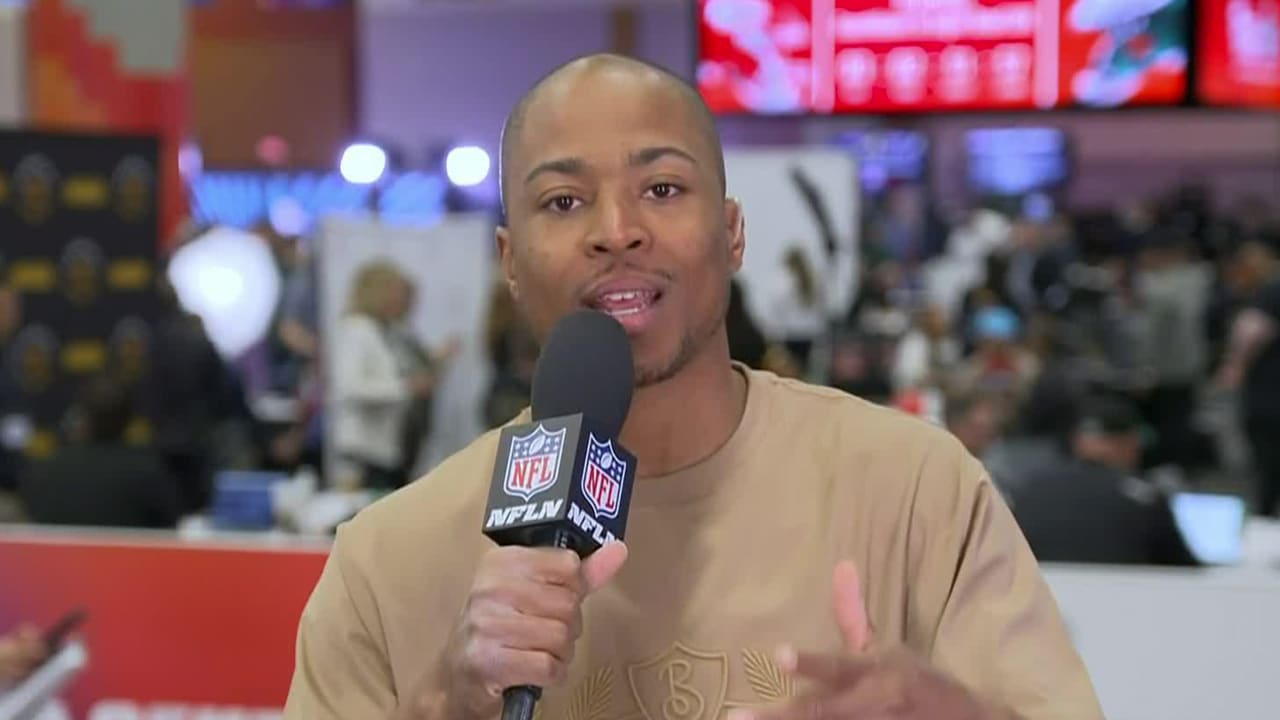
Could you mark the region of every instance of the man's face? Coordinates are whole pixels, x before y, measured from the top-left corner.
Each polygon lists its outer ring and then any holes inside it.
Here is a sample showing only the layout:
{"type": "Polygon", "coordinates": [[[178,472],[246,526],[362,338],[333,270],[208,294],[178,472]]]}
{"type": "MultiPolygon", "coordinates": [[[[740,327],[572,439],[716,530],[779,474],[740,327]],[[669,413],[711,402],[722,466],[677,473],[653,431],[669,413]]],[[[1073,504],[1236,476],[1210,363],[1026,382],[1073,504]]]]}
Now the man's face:
{"type": "Polygon", "coordinates": [[[499,250],[508,284],[541,342],[561,316],[585,306],[607,312],[622,324],[631,339],[639,386],[669,379],[723,334],[730,276],[740,267],[744,245],[738,205],[725,199],[718,177],[714,151],[680,93],[645,76],[606,69],[566,78],[545,89],[528,109],[524,125],[514,139],[506,175],[508,226],[498,231],[499,250]]]}

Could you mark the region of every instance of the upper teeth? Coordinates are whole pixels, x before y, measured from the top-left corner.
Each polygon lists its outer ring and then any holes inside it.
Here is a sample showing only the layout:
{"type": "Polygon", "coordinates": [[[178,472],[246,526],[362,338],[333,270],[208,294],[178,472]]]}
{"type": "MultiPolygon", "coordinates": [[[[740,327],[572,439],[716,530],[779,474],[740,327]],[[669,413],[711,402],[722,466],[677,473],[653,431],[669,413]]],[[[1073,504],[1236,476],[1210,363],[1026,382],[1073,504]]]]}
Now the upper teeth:
{"type": "Polygon", "coordinates": [[[605,294],[604,299],[608,301],[617,302],[629,301],[641,297],[644,293],[637,291],[626,291],[622,292],[613,292],[605,294]]]}

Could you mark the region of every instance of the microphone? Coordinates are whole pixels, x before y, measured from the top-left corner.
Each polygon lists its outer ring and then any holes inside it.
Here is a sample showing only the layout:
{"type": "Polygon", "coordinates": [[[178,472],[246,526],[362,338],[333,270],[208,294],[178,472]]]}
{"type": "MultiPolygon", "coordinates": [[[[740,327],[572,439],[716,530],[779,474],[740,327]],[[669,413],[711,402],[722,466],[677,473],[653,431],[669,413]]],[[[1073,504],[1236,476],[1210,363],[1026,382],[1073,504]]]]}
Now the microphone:
{"type": "MultiPolygon", "coordinates": [[[[624,538],[636,466],[635,457],[616,441],[631,404],[634,381],[634,364],[629,340],[622,326],[608,314],[584,309],[564,317],[551,331],[536,366],[532,389],[532,422],[505,427],[501,432],[483,528],[484,534],[500,545],[567,548],[585,558],[605,544],[624,538]]],[[[531,720],[541,690],[531,685],[505,689],[502,720],[531,720]]]]}

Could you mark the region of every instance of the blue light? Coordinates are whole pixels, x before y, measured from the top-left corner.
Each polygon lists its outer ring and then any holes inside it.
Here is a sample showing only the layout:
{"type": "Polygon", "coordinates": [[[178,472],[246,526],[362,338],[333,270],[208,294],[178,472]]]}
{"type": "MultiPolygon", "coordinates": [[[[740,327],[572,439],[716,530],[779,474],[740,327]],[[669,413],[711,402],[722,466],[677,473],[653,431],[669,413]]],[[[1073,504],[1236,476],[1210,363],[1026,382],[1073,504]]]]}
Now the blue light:
{"type": "MultiPolygon", "coordinates": [[[[271,219],[273,207],[278,215],[283,208],[292,222],[285,224],[292,230],[302,227],[301,233],[309,232],[314,223],[326,215],[336,213],[356,213],[369,210],[373,186],[348,183],[339,173],[305,173],[226,171],[208,171],[188,182],[192,219],[200,225],[225,225],[247,230],[271,219]],[[306,219],[298,224],[299,214],[306,219]]],[[[432,222],[444,214],[446,183],[441,176],[422,172],[411,172],[388,177],[380,195],[378,208],[388,222],[432,222]]]]}

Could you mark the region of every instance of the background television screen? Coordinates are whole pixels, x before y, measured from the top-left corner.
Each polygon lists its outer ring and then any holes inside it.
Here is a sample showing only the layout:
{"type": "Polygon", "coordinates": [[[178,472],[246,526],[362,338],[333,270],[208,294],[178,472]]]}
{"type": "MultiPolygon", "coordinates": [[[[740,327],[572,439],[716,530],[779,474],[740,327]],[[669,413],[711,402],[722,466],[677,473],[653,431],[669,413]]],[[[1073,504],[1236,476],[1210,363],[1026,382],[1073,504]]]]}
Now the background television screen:
{"type": "Polygon", "coordinates": [[[1186,97],[1187,34],[1187,0],[958,0],[947,4],[914,0],[699,0],[699,88],[714,112],[777,114],[1045,108],[1080,105],[1110,107],[1125,105],[1181,103],[1186,97]]]}
{"type": "Polygon", "coordinates": [[[1198,20],[1198,94],[1201,101],[1208,104],[1231,106],[1280,107],[1280,0],[1200,0],[1198,20]]]}
{"type": "Polygon", "coordinates": [[[863,191],[872,195],[882,192],[893,182],[921,182],[927,178],[929,143],[926,134],[907,130],[859,130],[842,133],[833,139],[833,145],[847,149],[855,157],[863,191]]]}
{"type": "Polygon", "coordinates": [[[1236,496],[1183,492],[1172,497],[1171,508],[1178,528],[1189,548],[1201,563],[1216,565],[1226,565],[1238,563],[1242,559],[1244,524],[1247,513],[1245,502],[1236,496]]]}
{"type": "Polygon", "coordinates": [[[1067,138],[1064,132],[1055,128],[992,128],[969,131],[966,138],[968,176],[971,189],[980,195],[1013,197],[1054,189],[1069,178],[1070,166],[1067,138]]]}

